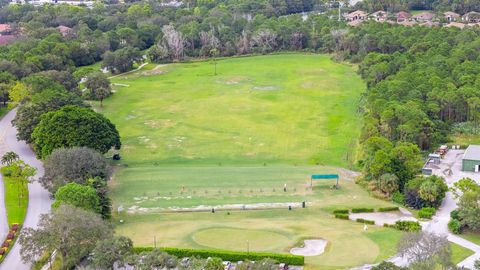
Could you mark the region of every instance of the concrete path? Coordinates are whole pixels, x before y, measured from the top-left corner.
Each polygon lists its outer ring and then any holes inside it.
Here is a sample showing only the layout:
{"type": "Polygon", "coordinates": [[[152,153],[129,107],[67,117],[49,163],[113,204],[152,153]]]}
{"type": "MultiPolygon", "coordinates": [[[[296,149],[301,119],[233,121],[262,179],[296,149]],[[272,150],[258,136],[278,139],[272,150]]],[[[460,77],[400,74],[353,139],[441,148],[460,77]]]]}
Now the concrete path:
{"type": "MultiPolygon", "coordinates": [[[[461,238],[461,236],[450,233],[448,229],[448,223],[450,219],[450,212],[457,208],[457,204],[451,192],[447,192],[446,196],[440,207],[430,222],[422,222],[422,230],[432,232],[441,235],[446,235],[448,240],[461,246],[470,249],[476,253],[456,265],[459,267],[464,267],[470,269],[475,269],[473,267],[475,260],[480,259],[480,246],[465,239],[461,238]]],[[[463,172],[461,169],[463,150],[450,150],[445,156],[438,168],[433,169],[433,174],[444,177],[445,181],[449,187],[453,187],[454,183],[465,177],[468,177],[480,184],[480,173],[463,172]]],[[[386,260],[400,266],[408,266],[409,262],[404,258],[398,255],[386,260]]],[[[374,265],[365,265],[351,269],[362,270],[371,269],[374,265]]]]}
{"type": "MultiPolygon", "coordinates": [[[[36,158],[34,153],[24,141],[17,141],[16,136],[16,129],[12,126],[11,122],[15,115],[15,110],[8,113],[0,122],[0,148],[3,151],[15,151],[20,157],[24,161],[37,169],[37,174],[34,182],[28,185],[29,191],[29,203],[25,220],[23,226],[36,228],[39,220],[40,214],[48,213],[52,202],[47,191],[36,180],[43,175],[43,164],[36,158]]],[[[25,264],[21,261],[19,244],[16,243],[6,258],[0,266],[0,270],[26,270],[30,269],[30,265],[25,264]]]]}

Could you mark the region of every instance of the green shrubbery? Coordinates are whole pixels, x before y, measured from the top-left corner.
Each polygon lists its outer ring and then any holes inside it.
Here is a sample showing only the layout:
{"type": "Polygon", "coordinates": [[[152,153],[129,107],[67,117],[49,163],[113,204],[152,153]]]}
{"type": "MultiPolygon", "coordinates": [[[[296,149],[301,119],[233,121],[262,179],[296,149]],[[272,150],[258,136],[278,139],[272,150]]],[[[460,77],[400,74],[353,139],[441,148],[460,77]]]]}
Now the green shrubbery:
{"type": "Polygon", "coordinates": [[[420,218],[431,219],[431,217],[435,214],[436,210],[435,208],[429,207],[423,207],[418,213],[418,217],[420,218]]]}
{"type": "Polygon", "coordinates": [[[337,209],[339,210],[335,210],[334,209],[333,214],[349,214],[349,210],[347,209],[337,209]]]}
{"type": "Polygon", "coordinates": [[[419,223],[415,221],[396,221],[396,223],[392,225],[388,224],[384,224],[384,227],[394,228],[399,230],[409,232],[413,232],[420,231],[422,227],[421,227],[420,223],[419,223]]]}
{"type": "Polygon", "coordinates": [[[349,219],[349,214],[337,213],[336,215],[335,213],[335,218],[347,220],[349,219]]]}
{"type": "Polygon", "coordinates": [[[352,208],[352,213],[359,213],[374,212],[374,209],[372,208],[368,208],[362,207],[364,208],[352,208]]]}
{"type": "Polygon", "coordinates": [[[448,227],[451,232],[455,234],[461,234],[462,232],[462,226],[459,220],[455,219],[451,219],[448,224],[448,227]]]}
{"type": "Polygon", "coordinates": [[[365,219],[361,218],[357,218],[359,219],[356,219],[356,222],[368,224],[373,225],[375,224],[375,221],[365,219]]]}
{"type": "MultiPolygon", "coordinates": [[[[243,252],[220,250],[200,250],[194,249],[172,248],[161,248],[161,250],[171,255],[177,256],[179,258],[190,257],[194,256],[202,258],[216,257],[220,258],[225,261],[239,261],[248,260],[257,261],[261,260],[265,258],[269,258],[274,260],[280,263],[285,263],[291,265],[304,265],[304,257],[295,255],[285,254],[267,253],[247,252],[243,252]]],[[[134,252],[137,253],[152,251],[155,248],[151,247],[134,247],[134,252]]]]}
{"type": "Polygon", "coordinates": [[[395,203],[402,205],[404,205],[405,201],[405,195],[398,191],[392,194],[392,201],[395,203]]]}
{"type": "Polygon", "coordinates": [[[399,210],[399,207],[395,206],[393,207],[386,207],[380,208],[376,211],[381,212],[397,211],[399,210]]]}

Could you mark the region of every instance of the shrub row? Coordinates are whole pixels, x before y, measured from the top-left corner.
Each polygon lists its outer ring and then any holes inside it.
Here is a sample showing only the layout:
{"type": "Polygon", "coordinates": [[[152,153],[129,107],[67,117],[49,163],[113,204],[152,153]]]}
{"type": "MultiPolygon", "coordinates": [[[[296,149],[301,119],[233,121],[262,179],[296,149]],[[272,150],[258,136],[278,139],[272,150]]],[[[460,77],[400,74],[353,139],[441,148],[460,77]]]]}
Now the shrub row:
{"type": "Polygon", "coordinates": [[[335,218],[347,220],[349,219],[349,214],[337,213],[339,214],[335,214],[335,218]]]}
{"type": "Polygon", "coordinates": [[[359,218],[355,220],[357,221],[356,222],[368,224],[373,225],[375,224],[375,221],[365,219],[359,218]]]}
{"type": "MultiPolygon", "coordinates": [[[[176,248],[159,248],[163,251],[171,255],[181,258],[196,256],[202,258],[216,257],[220,258],[225,261],[232,261],[232,262],[248,260],[257,261],[267,258],[272,259],[280,263],[284,263],[292,265],[304,266],[304,257],[295,255],[287,254],[268,253],[248,252],[242,252],[222,250],[208,250],[176,248]]],[[[153,247],[134,247],[134,253],[148,252],[153,250],[153,247]]]]}
{"type": "Polygon", "coordinates": [[[374,212],[374,209],[372,208],[352,208],[352,213],[361,213],[370,212],[374,212]]]}
{"type": "Polygon", "coordinates": [[[392,225],[388,224],[384,224],[384,227],[394,228],[402,231],[411,232],[421,231],[421,226],[419,222],[415,221],[396,221],[396,223],[392,225]]]}
{"type": "Polygon", "coordinates": [[[431,217],[435,214],[436,210],[435,208],[429,207],[425,207],[421,209],[420,209],[418,213],[418,217],[421,218],[431,219],[431,217]]]}
{"type": "Polygon", "coordinates": [[[334,209],[333,214],[349,214],[349,210],[347,209],[337,209],[339,210],[335,210],[334,209]]]}
{"type": "Polygon", "coordinates": [[[6,239],[5,239],[0,248],[0,263],[2,263],[5,258],[13,245],[18,237],[21,227],[19,224],[12,224],[6,239]]]}
{"type": "Polygon", "coordinates": [[[451,232],[455,234],[461,234],[463,229],[460,221],[456,219],[451,219],[448,224],[448,227],[451,232]]]}
{"type": "Polygon", "coordinates": [[[395,206],[391,207],[386,207],[380,208],[376,211],[380,212],[384,212],[397,211],[399,210],[399,207],[395,206]]]}

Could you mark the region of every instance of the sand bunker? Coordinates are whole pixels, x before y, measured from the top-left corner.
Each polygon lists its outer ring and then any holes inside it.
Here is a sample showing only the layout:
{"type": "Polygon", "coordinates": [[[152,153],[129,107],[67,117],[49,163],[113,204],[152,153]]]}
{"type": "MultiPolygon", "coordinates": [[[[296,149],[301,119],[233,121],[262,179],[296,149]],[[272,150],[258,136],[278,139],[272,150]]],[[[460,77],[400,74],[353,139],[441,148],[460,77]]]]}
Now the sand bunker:
{"type": "Polygon", "coordinates": [[[304,247],[297,247],[290,249],[290,253],[294,255],[307,256],[317,256],[323,254],[327,244],[327,241],[322,239],[315,239],[311,240],[305,240],[304,243],[304,247]]]}

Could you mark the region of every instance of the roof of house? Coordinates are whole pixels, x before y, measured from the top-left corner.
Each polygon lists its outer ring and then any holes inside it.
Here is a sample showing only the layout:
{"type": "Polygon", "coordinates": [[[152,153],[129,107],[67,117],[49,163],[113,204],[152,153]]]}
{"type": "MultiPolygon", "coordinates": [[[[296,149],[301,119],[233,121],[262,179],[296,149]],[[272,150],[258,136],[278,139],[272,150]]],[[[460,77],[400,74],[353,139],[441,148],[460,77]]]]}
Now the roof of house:
{"type": "Polygon", "coordinates": [[[71,30],[72,32],[72,28],[62,25],[58,26],[57,28],[60,32],[63,35],[68,34],[71,30]]]}
{"type": "Polygon", "coordinates": [[[346,14],[346,17],[356,17],[354,16],[364,17],[368,15],[369,14],[361,10],[356,10],[356,11],[346,14]]]}
{"type": "Polygon", "coordinates": [[[14,35],[0,35],[0,46],[8,45],[8,44],[16,38],[14,35]]]}
{"type": "Polygon", "coordinates": [[[8,24],[0,24],[0,33],[3,32],[5,32],[11,30],[11,26],[8,24]]]}
{"type": "Polygon", "coordinates": [[[395,15],[398,19],[399,17],[403,18],[410,18],[411,16],[411,14],[407,12],[403,11],[401,11],[395,14],[395,15]]]}
{"type": "Polygon", "coordinates": [[[469,12],[463,15],[463,17],[469,17],[471,16],[476,17],[480,17],[480,13],[474,11],[470,11],[472,12],[469,12]]]}
{"type": "Polygon", "coordinates": [[[465,24],[457,22],[451,22],[444,27],[456,27],[462,29],[466,26],[465,24]]]}
{"type": "Polygon", "coordinates": [[[445,17],[460,17],[460,14],[454,12],[448,11],[449,12],[445,12],[443,13],[445,17]]]}
{"type": "Polygon", "coordinates": [[[433,19],[433,14],[429,12],[423,12],[418,14],[412,17],[415,19],[424,20],[429,20],[433,19]]]}
{"type": "Polygon", "coordinates": [[[480,145],[469,145],[469,146],[466,150],[464,154],[463,159],[470,160],[480,160],[480,145]]]}

